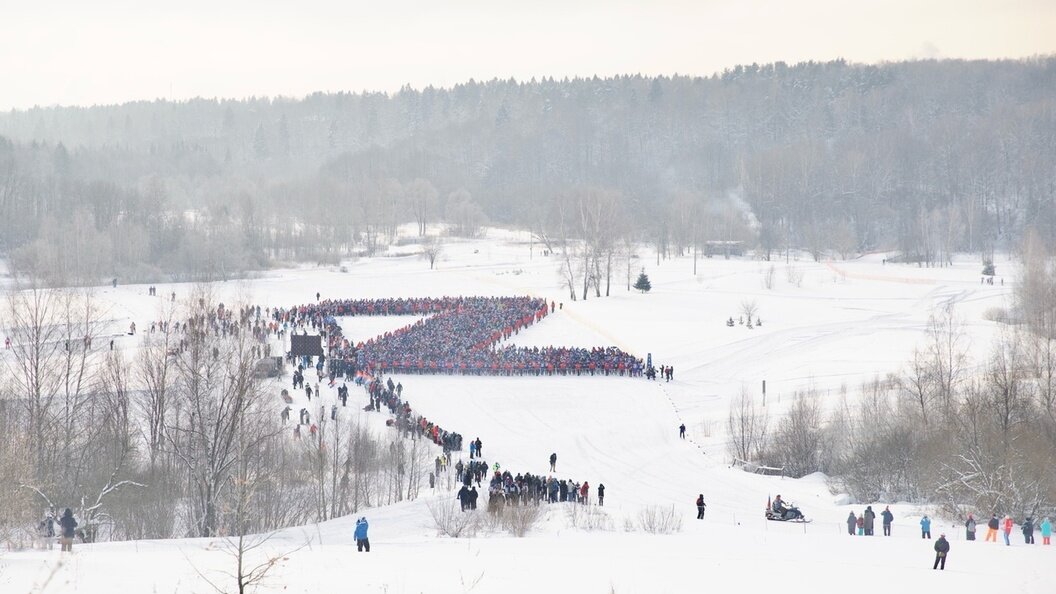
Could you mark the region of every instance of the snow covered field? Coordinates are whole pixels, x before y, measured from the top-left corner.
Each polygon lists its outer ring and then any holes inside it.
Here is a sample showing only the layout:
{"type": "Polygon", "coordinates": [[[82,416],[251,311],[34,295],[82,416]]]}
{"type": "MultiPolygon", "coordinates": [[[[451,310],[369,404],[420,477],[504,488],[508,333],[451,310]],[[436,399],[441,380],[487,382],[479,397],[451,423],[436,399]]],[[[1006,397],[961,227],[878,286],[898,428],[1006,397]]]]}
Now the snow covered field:
{"type": "MultiPolygon", "coordinates": [[[[845,385],[851,398],[862,381],[897,370],[924,338],[930,313],[951,304],[971,338],[973,353],[986,353],[997,327],[982,317],[986,309],[1007,305],[1014,265],[997,262],[1005,286],[980,285],[978,259],[968,258],[945,270],[886,264],[880,254],[849,262],[775,261],[773,289],[763,287],[770,263],[751,260],[701,259],[694,277],[691,257],[660,262],[644,249],[632,272],[644,267],[654,285],[651,293],[628,292],[622,277],[613,285],[613,297],[573,302],[559,285],[557,258],[530,254],[527,235],[492,230],[487,240],[449,244],[435,271],[414,255],[379,257],[347,263],[347,270],[308,268],[272,272],[251,280],[214,284],[215,291],[229,304],[241,296],[261,305],[294,305],[322,298],[531,294],[564,303],[563,309],[512,338],[520,345],[617,346],[662,365],[674,365],[674,382],[610,377],[398,377],[413,408],[444,427],[484,441],[485,458],[515,472],[547,472],[549,452],[558,452],[558,477],[604,484],[611,530],[585,531],[569,527],[567,504],[548,507],[544,525],[523,540],[501,535],[458,540],[436,537],[426,507],[427,499],[455,497],[444,488],[427,498],[363,512],[371,521],[371,554],[356,554],[352,534],[355,516],[280,532],[265,547],[275,552],[297,549],[271,575],[269,592],[643,592],[797,592],[983,591],[1052,592],[1056,584],[1048,571],[1056,549],[963,542],[963,531],[937,519],[932,533],[946,532],[953,546],[946,572],[931,571],[932,541],[920,541],[917,522],[923,510],[895,504],[894,537],[849,538],[842,519],[865,505],[842,506],[819,475],[797,480],[753,475],[729,467],[724,432],[729,400],[745,387],[758,396],[762,379],[767,381],[767,403],[775,417],[797,391],[814,388],[831,404],[845,385]],[[646,505],[674,505],[684,516],[682,533],[666,537],[625,530],[646,505]],[[761,516],[768,497],[780,493],[815,520],[806,526],[768,523],[761,516]],[[747,298],[756,301],[762,327],[726,326],[747,298]],[[705,521],[696,521],[693,501],[702,492],[709,505],[705,521]],[[687,424],[689,440],[678,439],[678,424],[687,424]]],[[[80,545],[64,561],[57,550],[0,553],[0,592],[208,592],[233,564],[212,540],[189,540],[80,545]]],[[[132,320],[144,331],[172,290],[181,298],[191,290],[186,285],[157,285],[159,297],[148,297],[146,285],[101,289],[119,348],[135,348],[139,338],[122,334],[132,320]]],[[[348,318],[344,335],[362,340],[413,321],[395,318],[348,318]]],[[[351,409],[385,432],[383,416],[351,409]]],[[[334,401],[335,393],[324,387],[324,402],[334,401]]],[[[361,390],[351,393],[361,406],[361,390]]]]}

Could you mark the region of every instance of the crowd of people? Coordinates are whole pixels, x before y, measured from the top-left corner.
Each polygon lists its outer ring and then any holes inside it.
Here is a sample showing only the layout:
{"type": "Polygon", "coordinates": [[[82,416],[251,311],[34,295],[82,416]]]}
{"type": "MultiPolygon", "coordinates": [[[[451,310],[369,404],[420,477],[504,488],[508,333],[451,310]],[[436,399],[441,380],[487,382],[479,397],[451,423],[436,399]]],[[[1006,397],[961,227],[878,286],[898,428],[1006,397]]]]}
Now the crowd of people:
{"type": "MultiPolygon", "coordinates": [[[[496,463],[490,467],[483,457],[483,441],[478,437],[468,442],[470,460],[453,462],[452,452],[463,452],[464,439],[460,433],[446,430],[413,410],[408,402],[401,398],[403,391],[402,384],[394,384],[391,378],[372,377],[364,382],[368,397],[368,403],[364,410],[381,412],[383,407],[393,416],[386,422],[410,439],[428,439],[441,448],[442,454],[436,458],[429,485],[435,486],[438,475],[455,470],[457,483],[461,485],[457,495],[462,511],[476,509],[479,488],[483,489],[486,482],[488,496],[487,509],[492,512],[506,505],[570,502],[585,504],[590,503],[590,486],[587,481],[579,482],[526,472],[513,474],[496,463]]],[[[602,506],[604,501],[604,485],[598,485],[597,502],[602,506]]],[[[551,457],[551,470],[555,470],[556,452],[551,457]]]]}
{"type": "Polygon", "coordinates": [[[272,327],[318,331],[327,341],[331,375],[351,379],[357,371],[371,374],[382,373],[504,375],[540,375],[597,374],[639,377],[647,372],[642,360],[615,347],[498,347],[499,343],[554,312],[556,304],[543,299],[527,297],[440,297],[434,298],[321,300],[317,303],[270,310],[272,327]],[[354,345],[342,335],[337,317],[362,315],[406,315],[429,316],[381,336],[354,345]]]}
{"type": "MultiPolygon", "coordinates": [[[[846,522],[848,535],[873,536],[876,516],[871,506],[867,506],[861,514],[856,516],[853,511],[849,512],[846,522]]],[[[1040,532],[1043,545],[1051,545],[1052,521],[1047,517],[1037,524],[1032,516],[1027,516],[1019,526],[1023,536],[1024,544],[1035,544],[1034,532],[1040,532]]],[[[986,524],[987,531],[985,537],[986,542],[998,542],[998,534],[1000,533],[1006,545],[1011,545],[1011,535],[1015,526],[1015,521],[1009,514],[999,519],[998,514],[993,514],[986,524]]],[[[965,540],[972,541],[976,540],[978,524],[973,514],[969,513],[963,524],[965,528],[965,540]]],[[[884,535],[890,537],[894,516],[888,506],[880,514],[884,535]]],[[[921,539],[932,539],[931,526],[933,521],[926,513],[919,521],[921,539]]]]}
{"type": "MultiPolygon", "coordinates": [[[[1023,536],[1024,544],[1035,544],[1034,533],[1037,531],[1041,533],[1043,545],[1051,545],[1052,523],[1050,518],[1046,517],[1037,525],[1033,517],[1027,516],[1020,525],[1020,530],[1023,536]]],[[[999,519],[997,514],[993,514],[987,523],[987,532],[985,536],[985,542],[997,542],[998,531],[1002,534],[1003,540],[1007,547],[1011,545],[1011,536],[1015,523],[1014,519],[1009,515],[1005,515],[1003,519],[999,519]]],[[[965,522],[966,540],[975,540],[977,524],[973,516],[969,514],[965,522]]]]}

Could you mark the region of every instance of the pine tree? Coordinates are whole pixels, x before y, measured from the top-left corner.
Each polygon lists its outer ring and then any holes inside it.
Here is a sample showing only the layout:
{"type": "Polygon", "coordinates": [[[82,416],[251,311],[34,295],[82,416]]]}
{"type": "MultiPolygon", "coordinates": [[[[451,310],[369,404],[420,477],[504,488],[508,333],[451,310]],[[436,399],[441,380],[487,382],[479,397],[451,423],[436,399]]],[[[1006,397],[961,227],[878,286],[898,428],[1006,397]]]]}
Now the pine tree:
{"type": "Polygon", "coordinates": [[[650,281],[643,268],[633,287],[639,290],[643,293],[647,292],[651,290],[651,285],[650,281]]]}

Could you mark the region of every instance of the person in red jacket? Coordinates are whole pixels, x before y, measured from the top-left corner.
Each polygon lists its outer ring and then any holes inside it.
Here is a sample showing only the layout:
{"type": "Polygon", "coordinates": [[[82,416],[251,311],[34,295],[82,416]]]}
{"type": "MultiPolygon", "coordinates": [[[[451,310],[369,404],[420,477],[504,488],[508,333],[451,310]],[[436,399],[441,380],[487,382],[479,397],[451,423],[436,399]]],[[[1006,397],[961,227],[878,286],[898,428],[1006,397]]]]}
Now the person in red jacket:
{"type": "Polygon", "coordinates": [[[1002,531],[1004,539],[1006,546],[1010,546],[1010,534],[1012,530],[1013,526],[1013,521],[1010,516],[1006,515],[1002,523],[1002,531]]]}

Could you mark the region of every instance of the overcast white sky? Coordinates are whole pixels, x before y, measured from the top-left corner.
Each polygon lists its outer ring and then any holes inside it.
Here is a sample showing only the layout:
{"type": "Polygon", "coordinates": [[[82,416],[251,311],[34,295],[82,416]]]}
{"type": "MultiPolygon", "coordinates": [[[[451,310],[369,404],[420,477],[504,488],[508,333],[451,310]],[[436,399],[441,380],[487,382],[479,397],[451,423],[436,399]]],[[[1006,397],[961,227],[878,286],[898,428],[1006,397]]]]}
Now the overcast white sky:
{"type": "Polygon", "coordinates": [[[85,105],[142,99],[271,95],[300,96],[315,91],[395,90],[405,84],[447,86],[473,78],[612,75],[625,73],[706,75],[740,63],[842,58],[863,63],[919,57],[1000,58],[1056,53],[1056,0],[375,0],[170,0],[163,3],[152,0],[0,0],[0,110],[38,105],[85,105]]]}

